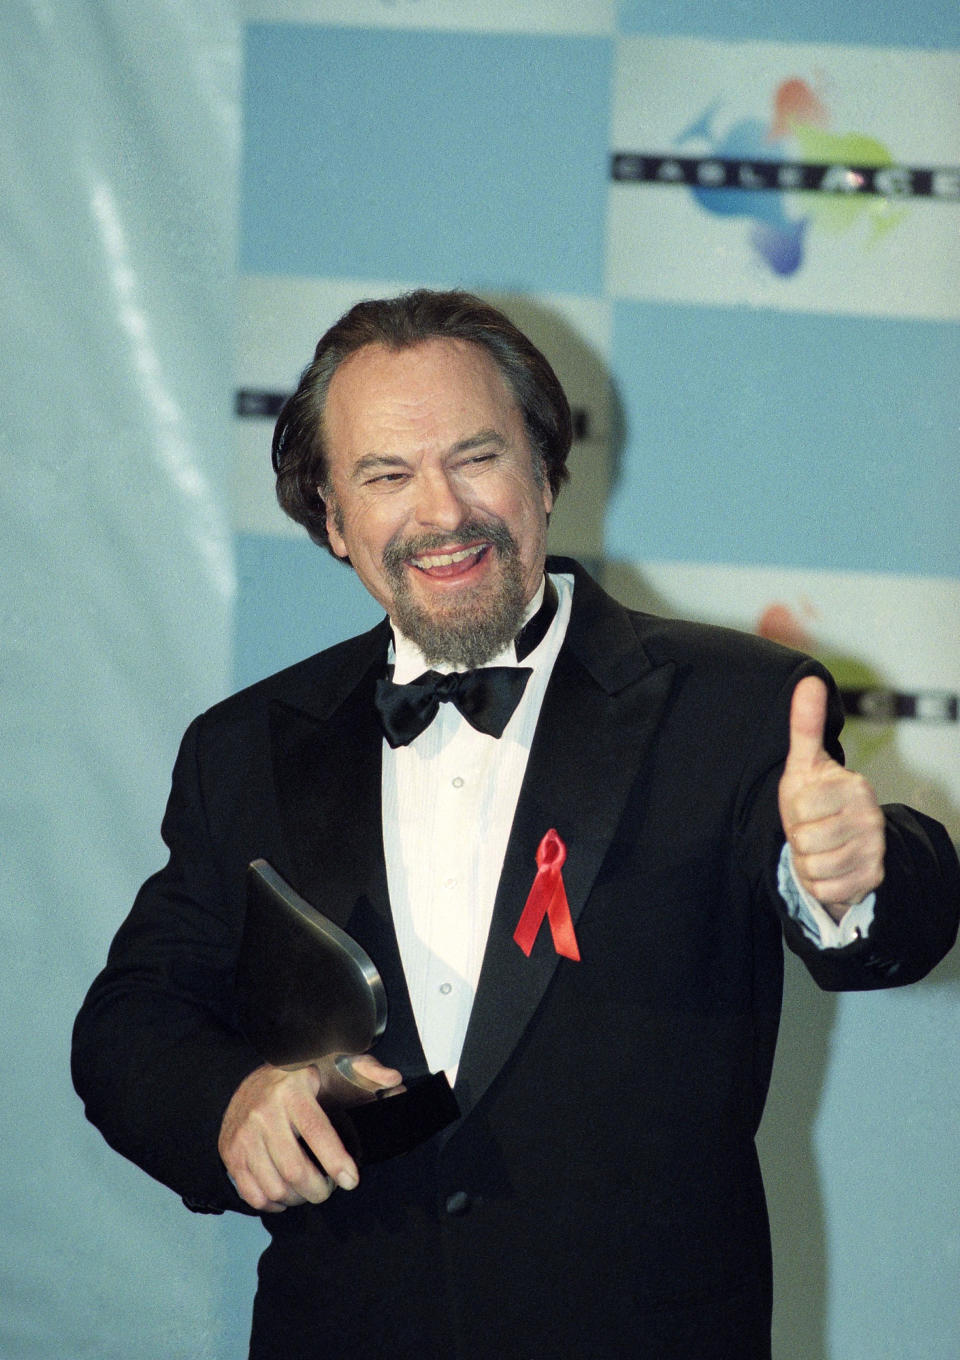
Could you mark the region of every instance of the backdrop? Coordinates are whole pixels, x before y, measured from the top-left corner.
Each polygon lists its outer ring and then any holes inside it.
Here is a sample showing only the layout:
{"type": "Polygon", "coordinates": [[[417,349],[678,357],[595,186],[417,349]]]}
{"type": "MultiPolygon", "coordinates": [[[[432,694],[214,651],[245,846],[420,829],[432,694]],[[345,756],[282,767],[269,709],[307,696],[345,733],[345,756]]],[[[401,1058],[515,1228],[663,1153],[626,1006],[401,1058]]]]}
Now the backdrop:
{"type": "MultiPolygon", "coordinates": [[[[629,603],[760,631],[815,651],[830,662],[848,698],[848,754],[882,789],[935,812],[960,838],[960,562],[956,449],[960,275],[960,16],[942,0],[900,7],[810,2],[773,17],[767,6],[592,0],[305,0],[239,5],[233,0],[13,0],[0,23],[5,198],[0,239],[5,276],[3,621],[3,1005],[7,1079],[0,1352],[4,1359],[241,1356],[262,1232],[256,1222],[199,1218],[103,1146],[70,1092],[66,1063],[70,1021],[139,882],[161,859],[158,827],[176,743],[191,715],[227,691],[372,622],[377,612],[348,572],[298,536],[274,507],[269,466],[270,418],[328,323],[356,298],[421,283],[476,288],[505,306],[554,359],[578,414],[572,477],[550,529],[555,550],[579,554],[629,603]]],[[[925,984],[897,993],[828,998],[789,965],[784,1031],[761,1143],[774,1230],[779,1360],[952,1360],[960,1347],[960,1078],[955,1061],[960,972],[952,957],[925,984]]]]}

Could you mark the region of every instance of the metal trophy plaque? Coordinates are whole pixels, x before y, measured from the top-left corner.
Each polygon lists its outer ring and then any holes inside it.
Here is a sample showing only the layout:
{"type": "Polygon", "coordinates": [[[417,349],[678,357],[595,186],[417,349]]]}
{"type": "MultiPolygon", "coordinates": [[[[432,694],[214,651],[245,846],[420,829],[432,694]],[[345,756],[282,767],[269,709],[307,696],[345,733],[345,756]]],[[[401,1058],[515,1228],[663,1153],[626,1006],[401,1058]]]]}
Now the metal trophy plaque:
{"type": "Polygon", "coordinates": [[[247,912],[236,974],[240,1019],[245,1033],[267,1063],[291,1070],[311,1064],[320,1068],[323,1078],[323,1104],[348,1150],[360,1164],[377,1162],[409,1150],[453,1121],[460,1111],[443,1072],[386,1091],[372,1084],[354,1069],[352,1059],[368,1051],[387,1027],[387,997],[376,965],[357,942],[298,894],[266,860],[253,860],[247,871],[247,912]]]}

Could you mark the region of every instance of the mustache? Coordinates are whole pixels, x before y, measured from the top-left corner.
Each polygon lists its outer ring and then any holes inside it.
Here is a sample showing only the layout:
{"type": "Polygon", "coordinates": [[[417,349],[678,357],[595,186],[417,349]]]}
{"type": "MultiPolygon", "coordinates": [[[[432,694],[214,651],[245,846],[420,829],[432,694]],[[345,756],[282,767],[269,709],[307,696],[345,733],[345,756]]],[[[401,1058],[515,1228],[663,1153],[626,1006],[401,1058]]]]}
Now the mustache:
{"type": "Polygon", "coordinates": [[[384,569],[395,575],[400,573],[405,562],[425,552],[441,549],[455,550],[482,539],[488,541],[502,558],[518,553],[518,544],[503,520],[487,520],[473,519],[465,522],[453,532],[432,531],[409,537],[396,536],[387,543],[382,558],[384,569]]]}

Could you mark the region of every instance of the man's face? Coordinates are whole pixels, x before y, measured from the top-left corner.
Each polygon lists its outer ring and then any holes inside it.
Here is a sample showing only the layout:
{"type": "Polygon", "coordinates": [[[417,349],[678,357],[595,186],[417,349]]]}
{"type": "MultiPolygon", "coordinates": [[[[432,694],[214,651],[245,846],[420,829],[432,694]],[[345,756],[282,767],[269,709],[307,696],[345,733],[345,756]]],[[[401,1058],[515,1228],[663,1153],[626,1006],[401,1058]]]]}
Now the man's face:
{"type": "Polygon", "coordinates": [[[545,476],[537,476],[521,411],[492,358],[479,346],[457,340],[433,339],[397,352],[380,345],[368,345],[344,360],[330,383],[324,417],[328,456],[327,525],[334,553],[349,557],[367,589],[430,660],[463,665],[480,665],[509,643],[520,624],[524,607],[538,588],[544,569],[547,519],[553,501],[545,476]]]}

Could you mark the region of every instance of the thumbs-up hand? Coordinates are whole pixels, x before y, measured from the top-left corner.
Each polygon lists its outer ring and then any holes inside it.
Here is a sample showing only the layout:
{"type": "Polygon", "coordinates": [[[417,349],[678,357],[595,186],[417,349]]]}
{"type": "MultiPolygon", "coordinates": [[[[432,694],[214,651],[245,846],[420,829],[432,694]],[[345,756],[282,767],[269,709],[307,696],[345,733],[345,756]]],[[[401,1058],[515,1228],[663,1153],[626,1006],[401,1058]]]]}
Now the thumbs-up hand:
{"type": "Polygon", "coordinates": [[[807,676],[798,683],[793,695],[790,717],[790,747],[778,790],[781,822],[791,847],[794,870],[799,882],[838,922],[850,905],[862,900],[882,882],[885,845],[884,819],[872,787],[862,776],[844,768],[825,751],[823,743],[827,709],[827,687],[817,676],[807,676]]]}

